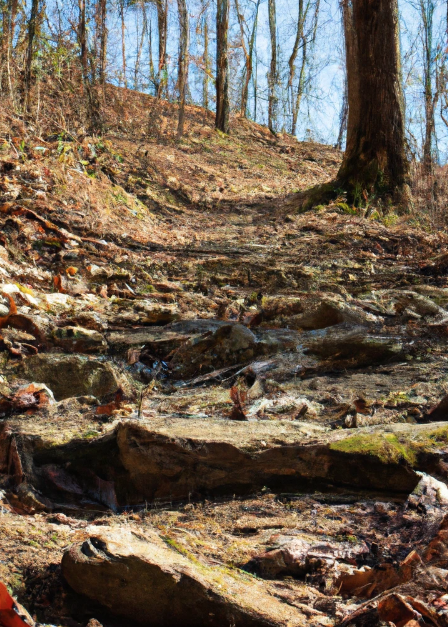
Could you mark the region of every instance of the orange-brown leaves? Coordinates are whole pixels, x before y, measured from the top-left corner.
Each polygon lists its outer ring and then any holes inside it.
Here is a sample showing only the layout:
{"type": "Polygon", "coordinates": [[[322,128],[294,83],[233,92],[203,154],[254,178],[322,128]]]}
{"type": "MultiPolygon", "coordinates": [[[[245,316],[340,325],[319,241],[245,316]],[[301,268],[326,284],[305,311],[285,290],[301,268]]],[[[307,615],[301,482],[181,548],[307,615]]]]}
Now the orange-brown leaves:
{"type": "Polygon", "coordinates": [[[232,411],[229,417],[231,420],[244,421],[248,420],[244,412],[244,405],[247,399],[247,395],[245,391],[239,390],[237,386],[233,386],[230,391],[230,395],[231,399],[234,404],[232,411]]]}

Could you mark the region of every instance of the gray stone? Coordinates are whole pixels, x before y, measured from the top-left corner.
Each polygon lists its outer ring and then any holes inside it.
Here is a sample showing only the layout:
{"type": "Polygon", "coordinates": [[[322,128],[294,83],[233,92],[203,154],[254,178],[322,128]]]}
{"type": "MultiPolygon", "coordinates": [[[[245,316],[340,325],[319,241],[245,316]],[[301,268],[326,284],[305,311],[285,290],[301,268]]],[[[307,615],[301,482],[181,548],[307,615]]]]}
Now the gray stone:
{"type": "Polygon", "coordinates": [[[46,384],[53,392],[56,400],[79,396],[92,395],[99,398],[116,391],[123,383],[118,372],[111,364],[78,355],[37,354],[25,360],[23,367],[23,373],[30,380],[46,384]]]}

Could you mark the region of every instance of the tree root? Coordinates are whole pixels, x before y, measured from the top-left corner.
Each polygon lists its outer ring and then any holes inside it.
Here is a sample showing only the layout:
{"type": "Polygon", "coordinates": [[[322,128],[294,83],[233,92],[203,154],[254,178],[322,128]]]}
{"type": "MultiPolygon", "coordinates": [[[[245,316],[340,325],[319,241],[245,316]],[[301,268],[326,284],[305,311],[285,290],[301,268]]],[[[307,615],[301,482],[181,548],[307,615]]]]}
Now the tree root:
{"type": "Polygon", "coordinates": [[[373,194],[363,189],[355,194],[353,185],[340,179],[336,179],[323,184],[318,185],[302,192],[297,193],[288,201],[287,206],[297,212],[302,213],[323,205],[327,205],[345,193],[347,194],[347,200],[343,201],[356,206],[362,207],[364,201],[366,206],[374,207],[382,205],[384,208],[384,201],[388,201],[390,205],[398,214],[403,215],[413,213],[414,205],[410,187],[407,183],[400,188],[397,187],[392,194],[388,192],[383,194],[379,193],[373,194]]]}

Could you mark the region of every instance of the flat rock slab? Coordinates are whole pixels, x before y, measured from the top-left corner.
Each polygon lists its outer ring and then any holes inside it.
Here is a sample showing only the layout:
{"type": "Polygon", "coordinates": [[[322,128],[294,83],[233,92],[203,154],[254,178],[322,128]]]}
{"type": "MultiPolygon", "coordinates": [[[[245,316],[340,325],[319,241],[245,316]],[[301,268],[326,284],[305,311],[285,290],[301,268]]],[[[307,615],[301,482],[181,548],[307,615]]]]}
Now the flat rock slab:
{"type": "Polygon", "coordinates": [[[237,627],[295,627],[310,624],[299,610],[279,601],[262,582],[240,571],[226,569],[219,566],[211,567],[187,556],[152,532],[137,534],[125,529],[107,528],[101,533],[73,546],[64,556],[62,562],[63,576],[75,592],[82,594],[106,607],[115,615],[149,627],[196,627],[200,625],[211,627],[223,627],[230,625],[237,627]]]}
{"type": "Polygon", "coordinates": [[[128,499],[151,500],[172,496],[181,499],[201,495],[243,494],[253,492],[269,485],[270,489],[299,490],[311,485],[330,484],[361,489],[379,490],[407,494],[415,488],[420,478],[395,448],[395,435],[383,441],[380,436],[365,435],[366,441],[346,438],[339,442],[329,433],[327,439],[307,443],[297,429],[295,442],[285,443],[270,437],[268,442],[260,438],[255,449],[253,429],[238,429],[223,422],[222,430],[232,430],[233,442],[228,437],[216,438],[206,433],[206,424],[202,436],[194,437],[192,424],[189,436],[184,437],[161,431],[154,431],[150,425],[142,425],[136,422],[124,422],[117,426],[117,440],[120,459],[133,487],[134,495],[127,489],[128,499]],[[371,450],[367,448],[372,440],[371,450]]]}
{"type": "Polygon", "coordinates": [[[5,425],[3,464],[6,469],[14,439],[20,442],[20,458],[29,470],[30,482],[47,497],[56,502],[73,499],[86,494],[108,507],[116,508],[161,500],[185,501],[194,498],[256,493],[265,486],[274,491],[294,493],[331,487],[370,491],[402,497],[412,492],[419,481],[419,470],[443,476],[448,456],[448,423],[420,425],[401,424],[345,430],[326,431],[317,429],[312,433],[307,423],[272,421],[236,423],[228,420],[182,419],[127,420],[120,422],[108,432],[94,439],[77,439],[58,445],[51,439],[43,438],[34,421],[30,424],[14,417],[5,425]],[[66,487],[71,485],[80,486],[79,492],[66,487]]]}

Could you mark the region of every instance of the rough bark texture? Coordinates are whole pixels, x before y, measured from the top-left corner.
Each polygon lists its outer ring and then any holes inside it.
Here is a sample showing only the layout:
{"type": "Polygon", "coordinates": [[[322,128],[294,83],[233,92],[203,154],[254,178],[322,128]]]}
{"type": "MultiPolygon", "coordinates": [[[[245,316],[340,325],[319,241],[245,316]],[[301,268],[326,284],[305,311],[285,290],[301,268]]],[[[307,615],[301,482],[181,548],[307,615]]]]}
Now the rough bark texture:
{"type": "Polygon", "coordinates": [[[229,0],[218,0],[217,7],[217,65],[216,88],[216,120],[215,125],[217,129],[225,133],[229,133],[229,118],[230,106],[229,102],[228,69],[228,33],[229,11],[229,0]]]}
{"type": "Polygon", "coordinates": [[[209,98],[208,94],[209,88],[209,78],[210,74],[209,59],[209,38],[208,23],[207,14],[204,9],[203,28],[204,47],[203,58],[203,66],[204,70],[203,73],[203,105],[204,109],[208,110],[209,106],[209,98]]]}
{"type": "Polygon", "coordinates": [[[268,77],[269,96],[268,107],[268,127],[274,133],[277,129],[277,119],[278,97],[277,91],[278,85],[277,51],[277,40],[276,17],[276,7],[275,0],[268,0],[269,25],[271,46],[271,54],[270,69],[268,77]]]}
{"type": "Polygon", "coordinates": [[[167,6],[168,8],[167,0],[157,0],[156,4],[157,12],[158,34],[158,52],[159,62],[157,79],[156,92],[157,98],[161,98],[163,94],[166,84],[166,59],[167,37],[167,6]]]}
{"type": "Polygon", "coordinates": [[[30,95],[32,69],[33,51],[33,47],[36,30],[36,25],[39,6],[39,0],[33,0],[28,27],[28,40],[25,73],[25,110],[28,111],[30,103],[29,99],[30,95]]]}
{"type": "Polygon", "coordinates": [[[124,16],[125,6],[123,0],[122,0],[120,4],[121,31],[122,56],[122,78],[124,87],[127,88],[127,78],[126,57],[125,31],[126,28],[125,25],[125,14],[124,16]]]}
{"type": "Polygon", "coordinates": [[[435,7],[433,3],[426,3],[425,0],[420,0],[419,5],[422,25],[423,65],[424,99],[425,103],[425,134],[423,148],[423,162],[424,170],[427,174],[431,174],[433,170],[434,160],[433,148],[435,131],[435,110],[438,99],[438,89],[433,90],[433,75],[436,73],[433,43],[433,27],[435,7]]]}
{"type": "Polygon", "coordinates": [[[178,0],[178,7],[180,31],[179,57],[178,60],[178,77],[179,99],[179,112],[177,134],[178,140],[182,137],[184,129],[186,93],[187,92],[188,70],[189,24],[188,13],[186,4],[186,0],[178,0]]]}
{"type": "Polygon", "coordinates": [[[245,64],[242,84],[241,99],[240,112],[243,117],[247,117],[247,113],[250,81],[252,77],[253,67],[253,57],[255,38],[257,26],[260,0],[257,1],[251,35],[247,47],[245,40],[245,22],[244,17],[240,10],[238,0],[235,0],[237,15],[240,28],[241,39],[245,60],[245,64]]]}
{"type": "Polygon", "coordinates": [[[351,7],[348,1],[344,16],[346,39],[349,113],[346,152],[338,177],[338,183],[350,192],[355,202],[365,193],[391,194],[400,202],[409,180],[409,168],[405,153],[404,132],[404,111],[401,85],[398,28],[398,13],[397,0],[354,0],[351,7]]]}
{"type": "Polygon", "coordinates": [[[296,135],[297,119],[303,92],[304,74],[307,55],[306,56],[307,41],[304,35],[304,28],[305,22],[310,5],[309,1],[304,8],[304,0],[299,0],[298,18],[296,34],[295,40],[291,54],[288,61],[289,70],[288,81],[288,90],[289,94],[292,120],[291,123],[291,134],[296,135]],[[300,48],[302,48],[302,59],[299,80],[296,94],[293,85],[296,73],[296,62],[298,54],[300,48]]]}
{"type": "Polygon", "coordinates": [[[97,23],[98,32],[97,36],[99,41],[99,62],[98,66],[99,72],[99,83],[104,86],[106,79],[107,48],[107,28],[106,24],[107,12],[106,0],[98,0],[97,7],[97,23]]]}
{"type": "Polygon", "coordinates": [[[3,4],[2,17],[1,53],[0,80],[0,87],[3,92],[10,92],[10,76],[9,65],[11,33],[11,2],[6,2],[3,4]]]}

